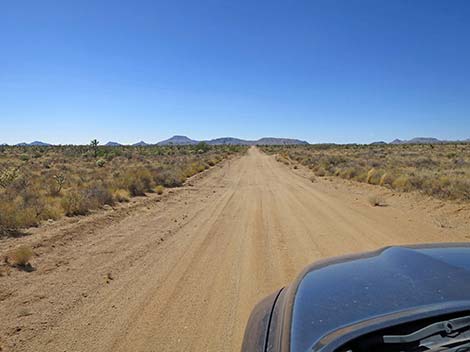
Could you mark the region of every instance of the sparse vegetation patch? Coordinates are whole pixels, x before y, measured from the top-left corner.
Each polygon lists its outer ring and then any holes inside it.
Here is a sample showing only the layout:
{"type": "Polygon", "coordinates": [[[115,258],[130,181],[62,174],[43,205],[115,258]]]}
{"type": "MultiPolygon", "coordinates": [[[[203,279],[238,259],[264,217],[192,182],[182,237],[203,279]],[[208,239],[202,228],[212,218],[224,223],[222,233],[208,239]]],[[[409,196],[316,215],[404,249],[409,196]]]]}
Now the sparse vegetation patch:
{"type": "Polygon", "coordinates": [[[163,188],[180,187],[187,178],[205,170],[232,155],[246,151],[247,147],[237,146],[211,146],[205,143],[200,143],[194,146],[154,146],[136,147],[124,146],[114,147],[100,146],[98,140],[94,140],[87,146],[23,146],[1,147],[0,152],[0,236],[8,235],[15,231],[37,225],[42,221],[67,216],[86,215],[91,211],[116,202],[127,202],[131,197],[142,196],[150,192],[163,193],[163,188]]]}
{"type": "Polygon", "coordinates": [[[434,145],[424,144],[384,145],[311,145],[289,146],[266,146],[262,149],[269,154],[276,154],[276,159],[283,163],[287,160],[295,161],[311,169],[316,177],[333,176],[385,187],[402,192],[417,191],[437,198],[470,201],[470,143],[443,143],[434,145]]]}

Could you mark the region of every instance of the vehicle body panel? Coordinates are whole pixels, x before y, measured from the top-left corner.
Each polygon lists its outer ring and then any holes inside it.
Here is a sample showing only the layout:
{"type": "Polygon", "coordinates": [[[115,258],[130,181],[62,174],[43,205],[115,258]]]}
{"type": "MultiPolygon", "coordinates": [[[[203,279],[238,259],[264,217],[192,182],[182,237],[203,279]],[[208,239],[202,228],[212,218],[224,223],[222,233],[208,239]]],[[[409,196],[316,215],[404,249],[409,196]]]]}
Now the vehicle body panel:
{"type": "Polygon", "coordinates": [[[440,244],[400,247],[388,247],[372,252],[357,255],[334,258],[316,263],[310,266],[289,286],[282,291],[281,299],[277,302],[277,317],[266,331],[269,351],[297,352],[314,351],[334,351],[337,347],[359,335],[385,327],[427,317],[460,311],[470,310],[470,244],[440,244]]]}

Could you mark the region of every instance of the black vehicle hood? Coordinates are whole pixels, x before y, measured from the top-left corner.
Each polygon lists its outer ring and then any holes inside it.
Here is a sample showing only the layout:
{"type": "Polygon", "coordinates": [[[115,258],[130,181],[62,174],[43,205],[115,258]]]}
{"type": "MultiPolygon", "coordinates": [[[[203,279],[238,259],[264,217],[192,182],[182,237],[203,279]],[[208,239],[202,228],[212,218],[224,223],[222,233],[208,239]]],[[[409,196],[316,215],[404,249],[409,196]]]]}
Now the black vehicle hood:
{"type": "Polygon", "coordinates": [[[441,246],[391,247],[358,256],[354,256],[336,259],[314,265],[307,269],[291,287],[293,300],[290,305],[290,350],[294,352],[319,351],[344,333],[363,326],[365,321],[379,321],[385,317],[395,318],[400,317],[400,312],[413,312],[421,314],[440,308],[465,307],[470,310],[470,246],[466,244],[441,246]]]}

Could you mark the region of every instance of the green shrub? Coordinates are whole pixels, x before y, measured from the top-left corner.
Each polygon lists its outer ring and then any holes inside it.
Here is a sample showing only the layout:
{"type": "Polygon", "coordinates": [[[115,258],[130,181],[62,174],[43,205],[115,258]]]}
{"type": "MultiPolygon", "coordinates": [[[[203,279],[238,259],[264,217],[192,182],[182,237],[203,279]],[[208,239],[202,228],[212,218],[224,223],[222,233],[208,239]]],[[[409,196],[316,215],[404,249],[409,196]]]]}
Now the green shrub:
{"type": "Polygon", "coordinates": [[[195,147],[196,152],[199,153],[199,154],[208,152],[211,148],[206,142],[199,142],[195,147]]]}

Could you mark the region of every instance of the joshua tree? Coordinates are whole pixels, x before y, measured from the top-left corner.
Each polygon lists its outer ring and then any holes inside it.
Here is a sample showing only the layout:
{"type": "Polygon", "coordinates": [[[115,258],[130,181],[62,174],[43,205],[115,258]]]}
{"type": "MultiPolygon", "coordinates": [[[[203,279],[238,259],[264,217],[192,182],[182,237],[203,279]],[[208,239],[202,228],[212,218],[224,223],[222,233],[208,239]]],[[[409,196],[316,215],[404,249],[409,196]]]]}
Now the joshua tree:
{"type": "Polygon", "coordinates": [[[94,153],[94,157],[96,158],[98,153],[98,149],[99,141],[97,139],[93,139],[90,143],[90,144],[93,149],[94,153]]]}
{"type": "Polygon", "coordinates": [[[65,183],[66,179],[64,174],[60,173],[53,176],[54,181],[55,181],[57,186],[55,190],[54,189],[54,193],[59,194],[65,183]]]}
{"type": "Polygon", "coordinates": [[[18,170],[19,172],[19,168],[17,168],[11,167],[11,168],[0,170],[0,187],[5,188],[6,188],[11,184],[17,179],[19,175],[18,170]]]}

